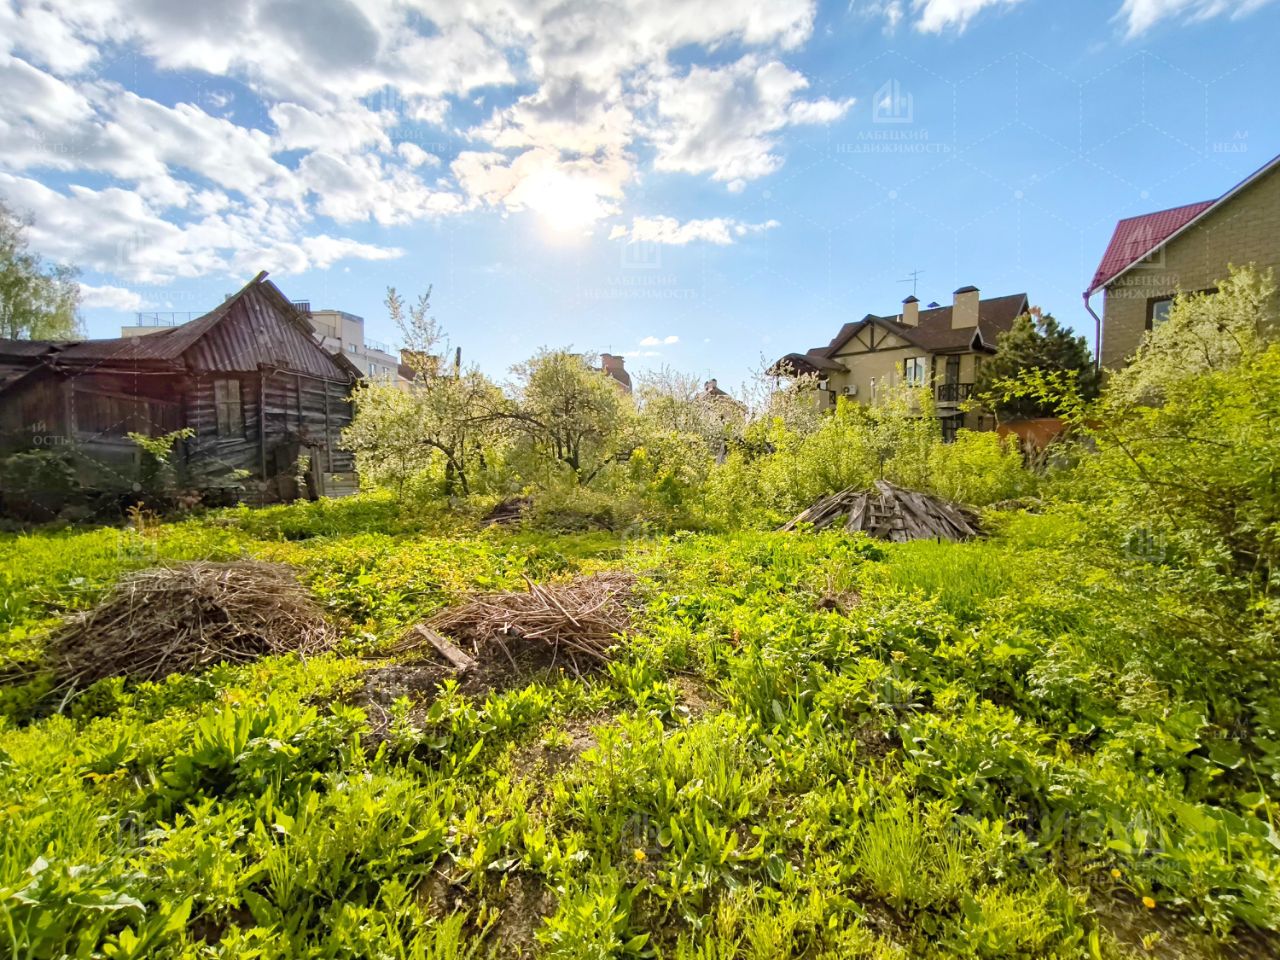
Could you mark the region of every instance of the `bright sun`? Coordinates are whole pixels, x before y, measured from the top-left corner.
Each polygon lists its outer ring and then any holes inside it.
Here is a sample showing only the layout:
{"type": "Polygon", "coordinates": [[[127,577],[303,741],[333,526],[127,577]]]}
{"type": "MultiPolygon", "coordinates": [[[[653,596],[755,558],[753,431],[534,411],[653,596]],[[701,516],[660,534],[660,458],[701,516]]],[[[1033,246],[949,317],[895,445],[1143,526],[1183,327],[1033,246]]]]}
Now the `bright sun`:
{"type": "Polygon", "coordinates": [[[526,182],[527,205],[539,214],[550,229],[555,233],[565,235],[580,234],[608,211],[590,182],[582,178],[575,178],[558,171],[547,171],[526,182]]]}

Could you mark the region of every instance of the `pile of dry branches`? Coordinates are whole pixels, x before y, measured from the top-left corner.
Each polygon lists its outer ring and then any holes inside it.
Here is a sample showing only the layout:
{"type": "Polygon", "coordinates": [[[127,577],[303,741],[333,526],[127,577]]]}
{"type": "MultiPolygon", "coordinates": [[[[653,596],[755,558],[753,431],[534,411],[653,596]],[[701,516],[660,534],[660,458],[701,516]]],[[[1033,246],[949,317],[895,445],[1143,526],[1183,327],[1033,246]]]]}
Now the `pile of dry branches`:
{"type": "Polygon", "coordinates": [[[67,685],[83,686],[109,676],[122,675],[141,680],[155,679],[177,672],[191,672],[223,661],[237,663],[286,652],[315,653],[327,648],[334,638],[321,612],[288,566],[255,562],[216,563],[197,562],[137,572],[122,579],[98,607],[69,620],[51,637],[50,648],[58,678],[67,685]]]}
{"type": "MultiPolygon", "coordinates": [[[[618,636],[630,630],[631,618],[628,604],[636,582],[633,574],[619,571],[578,578],[563,584],[539,585],[526,578],[528,591],[473,594],[462,605],[442,610],[427,622],[428,631],[438,631],[471,648],[478,660],[496,647],[517,670],[517,660],[541,659],[549,653],[551,665],[562,655],[575,672],[580,672],[580,658],[588,662],[607,663],[618,636]]],[[[399,649],[405,651],[420,647],[423,634],[411,631],[399,649]]]]}

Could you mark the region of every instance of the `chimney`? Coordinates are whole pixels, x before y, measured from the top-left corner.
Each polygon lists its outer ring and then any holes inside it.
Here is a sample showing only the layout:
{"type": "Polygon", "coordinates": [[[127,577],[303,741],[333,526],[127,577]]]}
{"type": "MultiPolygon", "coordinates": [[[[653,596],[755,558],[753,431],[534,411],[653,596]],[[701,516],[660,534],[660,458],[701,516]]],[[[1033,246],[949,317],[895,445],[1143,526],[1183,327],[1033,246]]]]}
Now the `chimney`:
{"type": "Polygon", "coordinates": [[[904,325],[914,327],[918,326],[919,318],[919,300],[914,296],[910,296],[903,300],[903,307],[901,321],[904,325]]]}
{"type": "Polygon", "coordinates": [[[978,288],[970,285],[959,288],[954,293],[954,300],[951,321],[951,329],[972,328],[977,327],[979,319],[979,310],[980,292],[978,288]]]}
{"type": "Polygon", "coordinates": [[[624,366],[625,359],[621,356],[604,353],[601,358],[603,372],[617,381],[627,393],[631,391],[631,379],[624,366]]]}

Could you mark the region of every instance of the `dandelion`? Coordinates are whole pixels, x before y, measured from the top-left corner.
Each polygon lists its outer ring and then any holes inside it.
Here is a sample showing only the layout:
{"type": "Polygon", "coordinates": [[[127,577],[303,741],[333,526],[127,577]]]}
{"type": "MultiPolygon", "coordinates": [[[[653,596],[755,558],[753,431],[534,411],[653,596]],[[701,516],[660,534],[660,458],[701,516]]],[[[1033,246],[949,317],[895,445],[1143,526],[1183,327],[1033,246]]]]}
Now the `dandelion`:
{"type": "Polygon", "coordinates": [[[1115,879],[1119,879],[1122,875],[1122,871],[1117,868],[1112,868],[1110,872],[1112,877],[1115,879]]]}
{"type": "Polygon", "coordinates": [[[646,860],[646,854],[644,850],[640,848],[635,848],[633,851],[633,856],[636,862],[642,862],[646,860]]]}
{"type": "Polygon", "coordinates": [[[1151,896],[1144,896],[1142,899],[1143,904],[1147,909],[1152,910],[1157,906],[1156,902],[1151,896]]]}

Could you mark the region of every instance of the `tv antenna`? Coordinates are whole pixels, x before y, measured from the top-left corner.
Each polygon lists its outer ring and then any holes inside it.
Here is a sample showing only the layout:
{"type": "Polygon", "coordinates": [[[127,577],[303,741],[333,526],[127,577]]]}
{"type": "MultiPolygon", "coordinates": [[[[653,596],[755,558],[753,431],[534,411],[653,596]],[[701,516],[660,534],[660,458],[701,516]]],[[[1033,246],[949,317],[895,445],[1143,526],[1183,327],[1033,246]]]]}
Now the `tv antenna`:
{"type": "Polygon", "coordinates": [[[897,281],[903,283],[912,283],[912,296],[916,296],[919,276],[924,272],[917,269],[911,271],[907,278],[897,281]]]}

